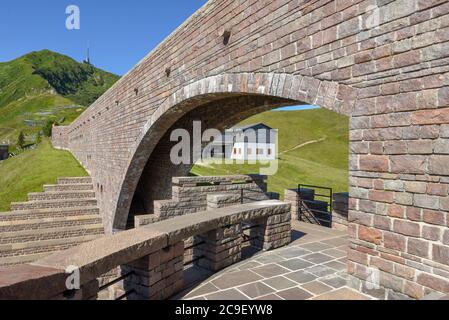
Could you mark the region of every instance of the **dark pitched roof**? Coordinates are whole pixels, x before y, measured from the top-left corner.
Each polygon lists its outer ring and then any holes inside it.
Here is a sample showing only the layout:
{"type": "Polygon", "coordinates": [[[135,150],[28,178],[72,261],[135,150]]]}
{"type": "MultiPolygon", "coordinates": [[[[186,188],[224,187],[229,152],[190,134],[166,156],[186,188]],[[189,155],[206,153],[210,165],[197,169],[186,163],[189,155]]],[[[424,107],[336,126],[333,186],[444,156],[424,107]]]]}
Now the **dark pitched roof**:
{"type": "Polygon", "coordinates": [[[262,126],[268,129],[274,129],[263,123],[256,123],[254,124],[247,125],[241,126],[235,126],[230,129],[233,130],[242,130],[244,131],[258,126],[262,126]]]}

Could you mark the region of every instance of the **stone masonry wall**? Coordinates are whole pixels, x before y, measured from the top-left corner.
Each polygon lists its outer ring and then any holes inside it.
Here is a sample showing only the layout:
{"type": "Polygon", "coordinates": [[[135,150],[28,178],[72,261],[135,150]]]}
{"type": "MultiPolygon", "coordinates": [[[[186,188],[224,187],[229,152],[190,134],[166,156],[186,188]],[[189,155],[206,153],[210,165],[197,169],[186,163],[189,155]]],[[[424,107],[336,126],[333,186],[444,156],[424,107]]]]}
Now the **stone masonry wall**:
{"type": "MultiPolygon", "coordinates": [[[[380,289],[375,294],[391,298],[408,297],[419,298],[431,290],[449,292],[449,243],[448,228],[449,194],[449,0],[251,0],[245,1],[219,0],[210,1],[116,84],[69,127],[63,129],[65,137],[54,136],[55,146],[69,148],[91,173],[95,183],[102,187],[99,195],[101,211],[108,230],[125,228],[130,205],[144,167],[160,139],[183,114],[225,94],[266,95],[321,106],[350,116],[350,198],[349,231],[352,239],[349,268],[353,285],[363,291],[370,291],[366,285],[374,268],[379,274],[380,289]],[[227,45],[222,36],[230,31],[231,36],[227,45]]],[[[242,104],[242,110],[250,108],[242,104]]]]}
{"type": "MultiPolygon", "coordinates": [[[[179,177],[173,178],[173,200],[155,201],[155,213],[148,215],[139,215],[134,217],[134,225],[136,228],[178,216],[185,215],[212,209],[211,205],[218,208],[242,203],[242,189],[243,191],[243,203],[247,203],[277,198],[280,197],[267,192],[266,176],[256,175],[237,175],[235,176],[203,177],[179,177]],[[225,203],[219,202],[222,197],[225,203]],[[213,203],[211,199],[218,201],[213,203]]],[[[184,261],[188,262],[193,260],[198,256],[195,252],[194,245],[201,241],[195,238],[189,238],[184,241],[185,247],[185,254],[184,261]]]]}
{"type": "Polygon", "coordinates": [[[242,192],[243,189],[243,203],[255,202],[270,199],[276,196],[267,192],[266,176],[256,175],[237,175],[235,176],[201,177],[179,177],[173,178],[173,185],[172,190],[173,198],[170,200],[163,200],[155,201],[154,206],[154,214],[135,216],[134,226],[138,227],[161,220],[165,220],[177,216],[184,215],[207,210],[208,206],[207,196],[213,194],[231,194],[237,197],[241,202],[242,192]]]}

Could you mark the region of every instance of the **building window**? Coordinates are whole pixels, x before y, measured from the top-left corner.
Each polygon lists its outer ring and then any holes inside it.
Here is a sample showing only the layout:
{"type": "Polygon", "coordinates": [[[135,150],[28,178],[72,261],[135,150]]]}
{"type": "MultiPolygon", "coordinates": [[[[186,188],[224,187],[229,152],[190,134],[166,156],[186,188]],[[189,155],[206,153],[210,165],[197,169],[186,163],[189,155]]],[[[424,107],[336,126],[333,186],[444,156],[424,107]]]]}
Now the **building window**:
{"type": "Polygon", "coordinates": [[[239,149],[239,155],[243,154],[242,153],[242,149],[240,147],[239,149]]]}
{"type": "Polygon", "coordinates": [[[237,149],[235,147],[233,150],[234,155],[238,154],[237,153],[237,149]]]}
{"type": "Polygon", "coordinates": [[[248,148],[248,155],[252,155],[252,148],[248,148]]]}
{"type": "Polygon", "coordinates": [[[268,155],[272,156],[270,155],[272,155],[272,150],[270,147],[268,150],[268,155]]]}
{"type": "Polygon", "coordinates": [[[258,148],[257,151],[257,155],[263,155],[264,154],[263,149],[258,148]]]}

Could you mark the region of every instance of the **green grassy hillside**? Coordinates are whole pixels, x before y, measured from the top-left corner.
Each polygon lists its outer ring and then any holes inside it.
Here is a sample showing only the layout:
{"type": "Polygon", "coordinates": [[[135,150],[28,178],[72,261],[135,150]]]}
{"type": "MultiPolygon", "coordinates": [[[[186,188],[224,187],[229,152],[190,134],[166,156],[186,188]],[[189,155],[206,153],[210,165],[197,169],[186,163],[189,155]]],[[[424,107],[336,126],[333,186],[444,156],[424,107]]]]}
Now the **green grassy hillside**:
{"type": "Polygon", "coordinates": [[[0,63],[0,143],[9,141],[14,149],[19,133],[23,131],[29,143],[33,143],[37,135],[49,120],[63,124],[68,124],[79,116],[84,110],[117,81],[119,77],[96,68],[91,65],[78,62],[66,56],[46,50],[31,53],[9,62],[0,63]]]}
{"type": "MultiPolygon", "coordinates": [[[[117,81],[119,77],[103,71],[85,63],[79,63],[69,57],[46,50],[31,53],[9,62],[0,63],[0,143],[8,141],[11,145],[9,150],[16,153],[18,137],[21,131],[25,136],[25,144],[32,144],[38,141],[38,135],[43,133],[43,129],[49,121],[65,125],[70,123],[80,115],[84,110],[117,81]]],[[[0,211],[9,210],[10,203],[26,200],[28,193],[42,190],[42,185],[56,182],[57,177],[83,176],[87,174],[70,153],[54,150],[48,139],[44,139],[36,149],[22,152],[16,157],[0,162],[0,211]]]]}
{"type": "Polygon", "coordinates": [[[81,177],[87,175],[85,171],[69,152],[56,150],[52,148],[50,142],[45,138],[42,143],[34,150],[26,151],[16,157],[0,162],[0,212],[8,211],[10,207],[10,202],[25,201],[27,198],[27,194],[31,192],[41,192],[44,184],[49,184],[56,183],[57,177],[81,177]]]}
{"type": "MultiPolygon", "coordinates": [[[[268,180],[269,190],[283,195],[285,188],[295,188],[300,183],[331,187],[337,192],[343,192],[348,190],[349,124],[348,118],[324,109],[295,111],[273,111],[260,114],[246,120],[241,124],[247,124],[263,122],[271,127],[279,130],[279,169],[276,175],[270,176],[268,180]]],[[[214,165],[206,162],[195,166],[192,170],[192,174],[205,176],[214,175],[259,173],[260,165],[214,165]]]]}

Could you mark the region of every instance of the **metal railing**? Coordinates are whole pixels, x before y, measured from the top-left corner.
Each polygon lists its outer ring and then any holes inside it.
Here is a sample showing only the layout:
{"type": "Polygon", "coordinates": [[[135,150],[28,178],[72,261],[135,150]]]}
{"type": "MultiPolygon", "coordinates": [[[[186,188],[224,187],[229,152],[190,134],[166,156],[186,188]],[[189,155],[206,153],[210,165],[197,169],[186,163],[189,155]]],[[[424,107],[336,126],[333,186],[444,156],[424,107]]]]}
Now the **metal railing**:
{"type": "Polygon", "coordinates": [[[298,211],[298,220],[303,221],[319,224],[325,226],[331,227],[332,223],[333,199],[333,188],[318,186],[302,184],[298,184],[298,201],[297,205],[298,211]],[[301,196],[301,190],[305,189],[310,189],[314,191],[314,195],[313,199],[303,199],[301,196]],[[322,201],[322,202],[327,204],[326,211],[321,210],[316,208],[318,201],[322,201]],[[318,189],[319,193],[315,193],[318,189]],[[317,201],[317,197],[319,198],[317,201]]]}

